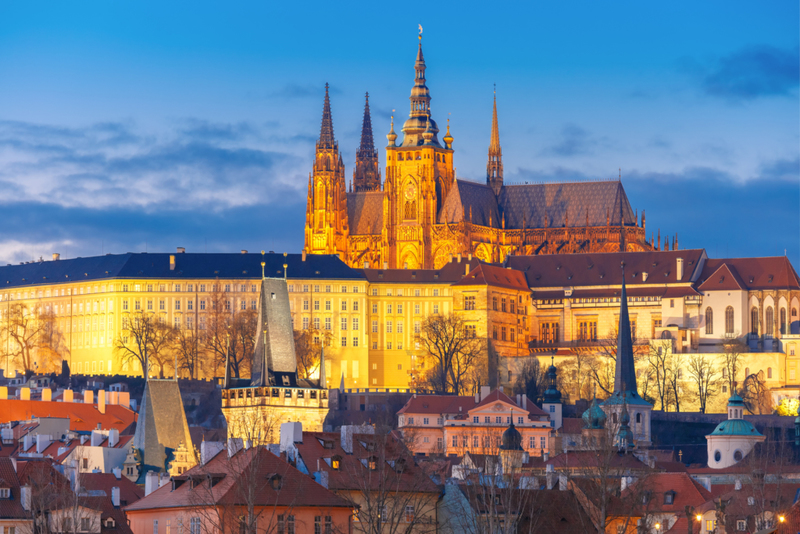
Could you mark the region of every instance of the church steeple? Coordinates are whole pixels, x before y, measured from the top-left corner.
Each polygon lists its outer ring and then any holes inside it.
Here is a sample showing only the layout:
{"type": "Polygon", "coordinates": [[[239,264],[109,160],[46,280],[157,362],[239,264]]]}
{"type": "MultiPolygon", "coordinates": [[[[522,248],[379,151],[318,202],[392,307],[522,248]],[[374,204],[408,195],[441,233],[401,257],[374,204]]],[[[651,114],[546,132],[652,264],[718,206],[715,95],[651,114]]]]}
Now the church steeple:
{"type": "Polygon", "coordinates": [[[633,353],[633,347],[631,327],[628,310],[624,266],[624,261],[622,264],[622,286],[620,300],[620,314],[618,332],[617,351],[614,390],[613,397],[629,396],[638,397],[637,390],[637,386],[633,353]]]}
{"type": "Polygon", "coordinates": [[[378,153],[375,149],[371,121],[369,102],[369,95],[367,92],[362,125],[361,140],[359,148],[356,154],[356,164],[353,177],[353,187],[355,191],[379,191],[381,182],[378,158],[378,153]]]}
{"type": "Polygon", "coordinates": [[[329,95],[329,84],[326,82],[325,89],[325,94],[320,137],[317,143],[317,149],[323,148],[332,149],[336,148],[337,145],[334,139],[334,134],[329,95]]]}
{"type": "Polygon", "coordinates": [[[421,46],[421,35],[415,63],[415,81],[411,91],[410,99],[410,114],[403,127],[404,137],[402,147],[422,145],[425,141],[422,135],[428,127],[428,122],[430,119],[430,128],[434,135],[430,144],[440,147],[437,135],[439,130],[435,122],[431,117],[430,104],[431,99],[425,76],[426,66],[421,46]]]}
{"type": "Polygon", "coordinates": [[[487,184],[492,188],[496,195],[499,195],[500,191],[503,186],[503,174],[502,153],[499,138],[499,133],[496,100],[496,89],[495,91],[493,105],[493,114],[491,136],[488,154],[487,173],[487,184]]]}

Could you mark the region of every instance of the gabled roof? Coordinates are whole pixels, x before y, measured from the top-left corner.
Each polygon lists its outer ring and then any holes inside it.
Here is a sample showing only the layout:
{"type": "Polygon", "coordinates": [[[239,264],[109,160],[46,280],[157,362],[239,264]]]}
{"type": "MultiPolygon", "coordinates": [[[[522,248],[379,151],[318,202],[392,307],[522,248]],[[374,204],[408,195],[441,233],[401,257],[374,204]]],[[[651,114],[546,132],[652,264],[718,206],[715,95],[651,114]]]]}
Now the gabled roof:
{"type": "Polygon", "coordinates": [[[504,268],[489,264],[480,264],[466,276],[458,282],[452,285],[459,286],[464,286],[483,285],[506,288],[524,291],[529,290],[523,273],[514,269],[504,268]]]}
{"type": "Polygon", "coordinates": [[[347,193],[347,200],[348,222],[350,234],[355,235],[380,235],[383,228],[383,207],[384,193],[379,191],[372,191],[368,192],[353,192],[347,193]]]}
{"type": "Polygon", "coordinates": [[[0,480],[3,480],[3,486],[11,489],[11,499],[0,499],[0,519],[22,519],[27,518],[27,514],[21,504],[21,500],[20,483],[12,460],[8,458],[0,458],[0,480]]]}
{"type": "Polygon", "coordinates": [[[290,279],[361,279],[363,275],[342,262],[337,255],[307,255],[304,262],[301,254],[279,254],[271,253],[263,255],[259,253],[238,254],[232,253],[127,253],[121,254],[37,262],[20,265],[9,265],[0,267],[0,286],[4,289],[58,283],[71,283],[89,281],[106,281],[119,278],[155,278],[168,280],[229,278],[242,279],[261,279],[261,261],[266,262],[265,271],[266,276],[284,276],[283,263],[288,264],[286,275],[290,279]],[[170,270],[170,256],[175,256],[175,269],[170,270]]]}
{"type": "Polygon", "coordinates": [[[168,508],[217,504],[231,505],[242,504],[240,483],[244,478],[261,481],[255,500],[255,506],[330,507],[352,507],[349,503],[318,484],[309,476],[299,471],[284,460],[276,456],[262,446],[241,450],[231,457],[223,450],[205,464],[199,464],[178,477],[173,477],[177,487],[173,490],[172,484],[166,484],[145,497],[125,508],[127,513],[168,508]],[[270,477],[280,476],[281,487],[277,490],[269,483],[270,477]],[[193,489],[190,480],[194,478],[198,482],[193,489]],[[212,484],[210,475],[214,475],[212,484]]]}
{"type": "Polygon", "coordinates": [[[725,289],[718,286],[718,278],[715,273],[723,265],[727,266],[732,275],[737,277],[737,283],[744,289],[750,290],[783,289],[800,289],[800,278],[788,258],[778,257],[735,258],[721,259],[708,259],[705,263],[703,270],[700,276],[701,286],[704,290],[725,289]],[[706,287],[706,282],[710,282],[710,286],[706,287]]]}
{"type": "Polygon", "coordinates": [[[488,185],[462,180],[457,180],[450,190],[442,205],[438,218],[438,223],[455,223],[467,221],[480,226],[500,228],[501,220],[496,197],[493,190],[488,185]]]}
{"type": "Polygon", "coordinates": [[[502,188],[498,201],[501,211],[505,216],[506,228],[523,228],[523,218],[525,228],[558,228],[566,226],[573,227],[582,227],[586,225],[587,214],[589,226],[606,226],[608,216],[612,226],[620,226],[620,213],[626,226],[636,225],[636,218],[620,180],[604,182],[585,182],[508,185],[502,188]]]}
{"type": "Polygon", "coordinates": [[[723,291],[740,290],[744,290],[745,286],[738,275],[726,264],[722,264],[698,286],[698,291],[708,291],[719,290],[723,291]]]}
{"type": "Polygon", "coordinates": [[[507,260],[507,266],[524,272],[530,289],[549,288],[607,286],[620,286],[622,281],[621,262],[625,261],[625,276],[629,291],[639,286],[663,286],[667,284],[681,284],[687,287],[699,277],[699,266],[705,255],[705,251],[701,249],[692,250],[561,254],[526,256],[510,256],[507,260]],[[677,280],[677,258],[683,258],[683,276],[677,280]],[[648,275],[645,282],[643,272],[648,275]]]}
{"type": "Polygon", "coordinates": [[[621,497],[625,499],[634,496],[641,495],[645,492],[650,492],[650,500],[646,509],[652,513],[683,512],[686,506],[697,508],[713,498],[712,494],[685,472],[682,473],[654,473],[644,477],[637,483],[623,491],[621,497]],[[673,502],[671,504],[665,503],[664,495],[669,492],[674,492],[673,502]]]}
{"type": "Polygon", "coordinates": [[[116,429],[123,432],[137,420],[137,414],[128,408],[120,405],[106,404],[105,413],[100,413],[96,405],[74,402],[39,401],[11,399],[0,401],[0,423],[7,423],[13,421],[25,421],[40,417],[61,417],[70,419],[70,431],[90,431],[96,429],[99,422],[104,430],[111,429],[116,429]]]}

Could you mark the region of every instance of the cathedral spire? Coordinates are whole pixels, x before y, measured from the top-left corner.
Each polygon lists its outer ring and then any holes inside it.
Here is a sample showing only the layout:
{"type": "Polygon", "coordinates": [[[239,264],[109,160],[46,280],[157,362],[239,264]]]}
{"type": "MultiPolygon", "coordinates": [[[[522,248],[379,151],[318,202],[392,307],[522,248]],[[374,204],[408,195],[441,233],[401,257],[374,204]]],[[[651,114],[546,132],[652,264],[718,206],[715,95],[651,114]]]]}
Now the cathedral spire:
{"type": "Polygon", "coordinates": [[[436,146],[440,146],[437,136],[439,130],[435,121],[431,118],[430,107],[431,96],[426,83],[426,65],[422,51],[421,35],[415,62],[415,78],[410,97],[410,114],[403,127],[404,139],[401,146],[415,146],[422,145],[425,141],[422,135],[428,127],[428,122],[430,119],[430,128],[434,135],[431,143],[436,146]]]}
{"type": "Polygon", "coordinates": [[[329,95],[329,84],[326,82],[325,89],[325,94],[323,112],[320,137],[317,144],[318,148],[334,148],[335,146],[334,134],[329,95]]]}
{"type": "Polygon", "coordinates": [[[359,148],[356,154],[356,165],[354,170],[353,183],[356,192],[363,191],[373,191],[380,190],[380,175],[378,159],[378,153],[374,146],[374,141],[372,129],[369,102],[369,95],[367,91],[365,98],[365,105],[362,125],[361,140],[359,148]]]}
{"type": "Polygon", "coordinates": [[[613,397],[628,396],[637,397],[637,387],[633,351],[633,345],[630,320],[628,310],[624,266],[624,261],[622,267],[622,286],[620,300],[620,310],[617,347],[614,390],[613,397]]]}
{"type": "Polygon", "coordinates": [[[503,176],[502,153],[499,138],[499,134],[496,99],[496,89],[495,87],[493,102],[493,112],[491,136],[488,154],[487,173],[487,184],[492,188],[496,195],[499,195],[500,191],[503,186],[503,176]]]}

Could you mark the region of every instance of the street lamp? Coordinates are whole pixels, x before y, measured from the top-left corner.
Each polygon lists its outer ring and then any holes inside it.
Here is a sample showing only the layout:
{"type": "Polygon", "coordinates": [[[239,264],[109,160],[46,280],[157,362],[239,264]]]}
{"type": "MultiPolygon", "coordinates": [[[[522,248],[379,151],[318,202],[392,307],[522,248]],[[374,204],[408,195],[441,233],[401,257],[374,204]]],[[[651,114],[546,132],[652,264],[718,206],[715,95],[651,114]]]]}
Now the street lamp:
{"type": "Polygon", "coordinates": [[[660,531],[661,529],[661,524],[657,522],[655,525],[655,527],[656,531],[660,531]]]}

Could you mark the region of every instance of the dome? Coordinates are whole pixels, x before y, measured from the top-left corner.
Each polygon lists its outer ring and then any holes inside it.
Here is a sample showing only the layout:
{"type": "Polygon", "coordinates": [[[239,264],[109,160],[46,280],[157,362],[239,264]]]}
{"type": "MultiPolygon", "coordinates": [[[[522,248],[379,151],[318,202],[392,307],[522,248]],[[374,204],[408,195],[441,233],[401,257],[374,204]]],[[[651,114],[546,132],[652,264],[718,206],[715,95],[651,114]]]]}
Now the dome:
{"type": "Polygon", "coordinates": [[[718,424],[714,431],[711,434],[711,436],[761,436],[761,435],[750,422],[742,419],[729,419],[718,424]]]}
{"type": "Polygon", "coordinates": [[[584,428],[589,429],[600,429],[604,427],[606,416],[604,411],[600,407],[595,398],[588,409],[583,413],[582,418],[584,424],[584,428]]]}
{"type": "Polygon", "coordinates": [[[730,398],[729,397],[728,405],[729,407],[733,406],[736,407],[744,407],[744,403],[743,399],[739,395],[734,392],[730,398]]]}
{"type": "Polygon", "coordinates": [[[522,437],[521,435],[512,422],[502,435],[502,437],[500,449],[508,451],[522,451],[523,449],[521,445],[522,441],[522,437]]]}

